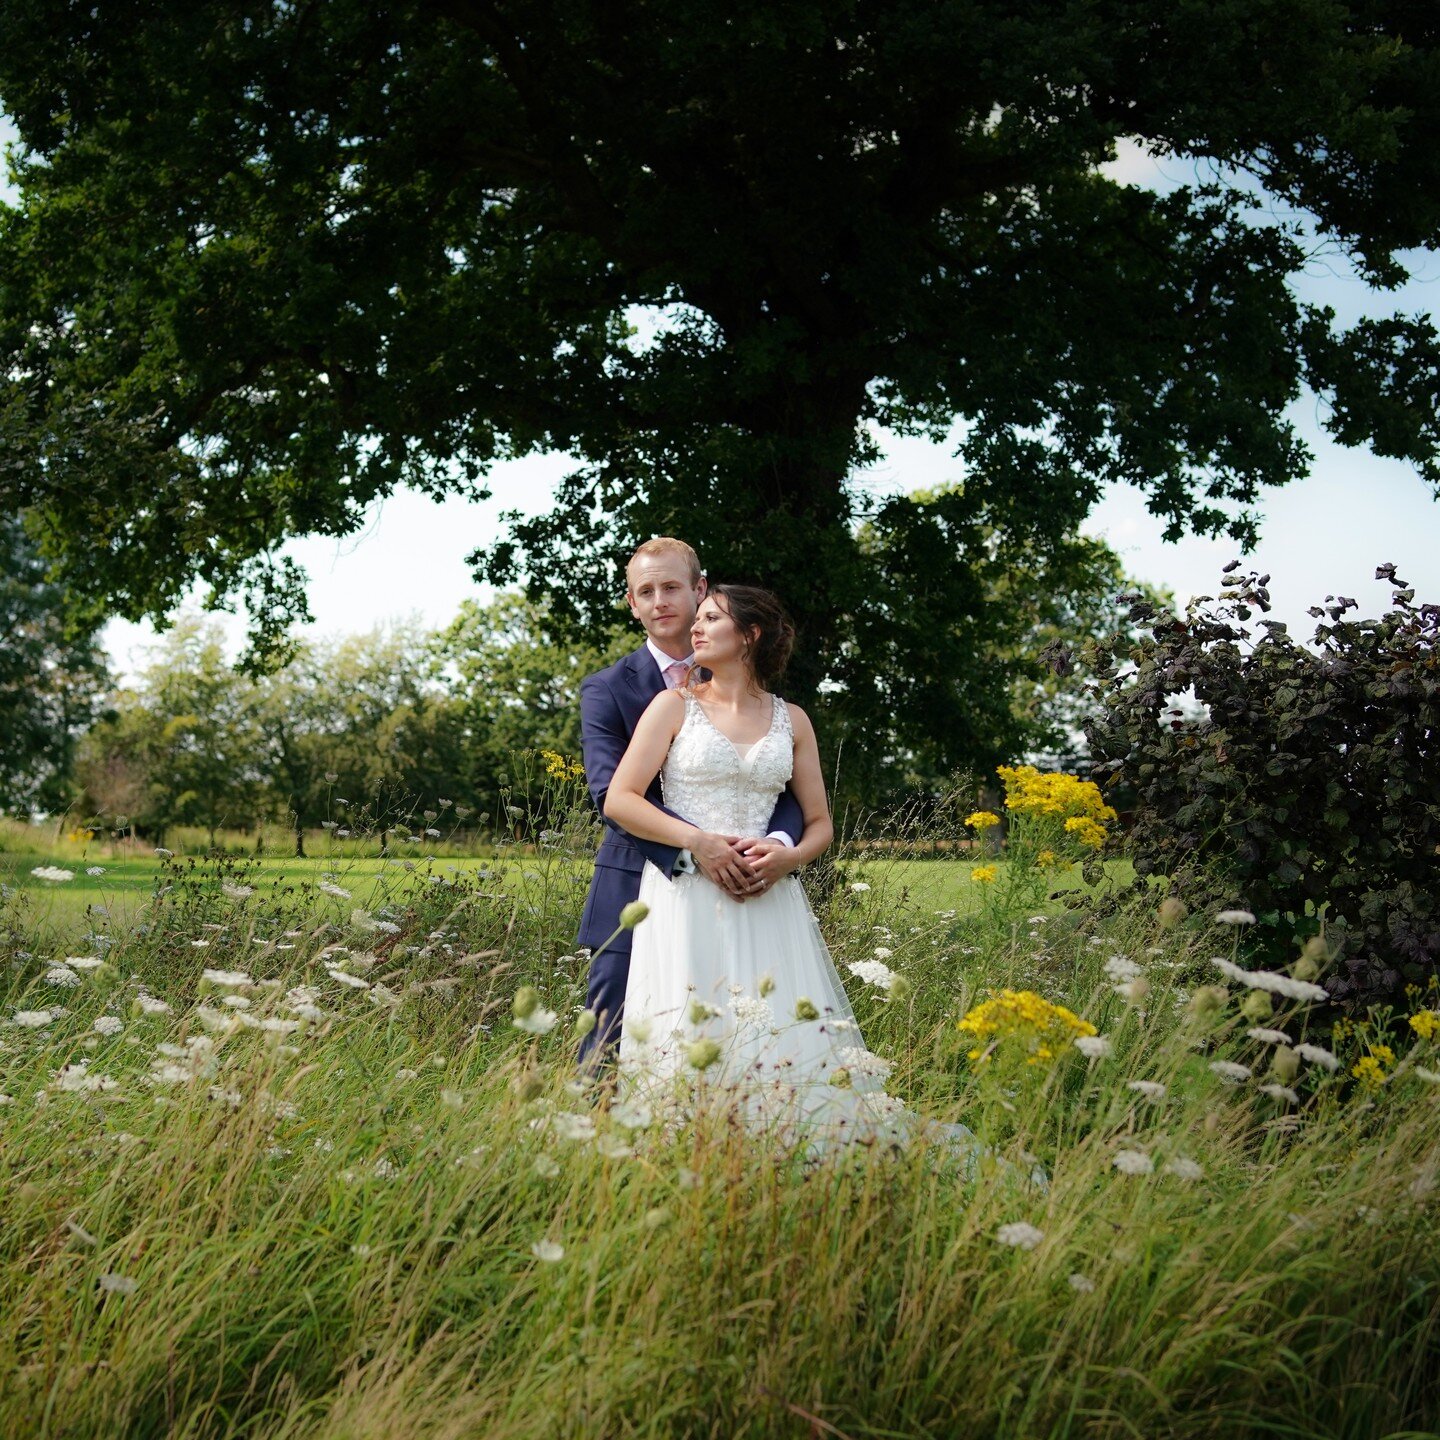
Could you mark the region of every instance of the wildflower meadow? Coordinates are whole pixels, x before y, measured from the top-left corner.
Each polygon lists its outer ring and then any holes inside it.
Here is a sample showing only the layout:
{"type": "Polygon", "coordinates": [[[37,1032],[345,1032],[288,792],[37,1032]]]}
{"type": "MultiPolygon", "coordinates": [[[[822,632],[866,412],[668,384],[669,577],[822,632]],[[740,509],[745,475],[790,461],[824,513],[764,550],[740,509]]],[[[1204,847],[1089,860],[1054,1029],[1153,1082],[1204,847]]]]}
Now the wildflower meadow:
{"type": "Polygon", "coordinates": [[[1010,850],[972,809],[968,828],[991,846],[990,879],[949,862],[950,894],[915,880],[924,865],[843,852],[812,898],[888,1094],[928,1124],[964,1123],[979,1139],[969,1154],[926,1138],[845,1146],[825,1155],[743,1125],[699,1052],[683,1125],[638,1097],[599,1098],[576,1079],[587,958],[569,948],[585,876],[578,831],[488,862],[346,860],[280,881],[233,857],[155,856],[150,894],[124,917],[46,909],[88,867],[35,854],[5,888],[0,1006],[0,1434],[47,1436],[1234,1436],[1412,1437],[1437,1433],[1440,995],[1416,990],[1406,1006],[1341,1017],[1325,1005],[1323,936],[1270,971],[1245,963],[1246,911],[1190,912],[1159,889],[1102,904],[1109,881],[1052,893],[1036,877],[1091,860],[1110,816],[1091,786],[1016,772],[1006,777],[1010,850]]]}

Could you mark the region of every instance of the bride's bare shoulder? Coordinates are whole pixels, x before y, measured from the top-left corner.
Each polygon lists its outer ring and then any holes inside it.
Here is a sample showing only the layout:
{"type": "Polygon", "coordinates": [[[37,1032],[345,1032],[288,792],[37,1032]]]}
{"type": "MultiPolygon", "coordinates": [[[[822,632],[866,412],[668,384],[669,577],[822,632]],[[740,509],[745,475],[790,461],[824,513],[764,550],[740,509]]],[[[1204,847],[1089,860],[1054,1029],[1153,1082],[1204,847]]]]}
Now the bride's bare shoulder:
{"type": "Polygon", "coordinates": [[[784,703],[789,714],[792,728],[797,737],[813,737],[814,733],[812,722],[804,709],[795,703],[786,701],[784,703]]]}

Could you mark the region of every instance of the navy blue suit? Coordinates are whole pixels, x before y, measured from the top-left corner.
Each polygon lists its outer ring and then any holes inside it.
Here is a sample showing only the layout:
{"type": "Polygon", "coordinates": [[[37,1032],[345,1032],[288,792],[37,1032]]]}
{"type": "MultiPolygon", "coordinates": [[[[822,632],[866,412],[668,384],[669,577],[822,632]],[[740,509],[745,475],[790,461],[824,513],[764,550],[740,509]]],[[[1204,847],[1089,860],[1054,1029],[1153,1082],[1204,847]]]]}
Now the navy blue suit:
{"type": "MultiPolygon", "coordinates": [[[[598,1046],[613,1047],[618,1041],[632,940],[631,931],[622,931],[612,940],[623,907],[638,897],[641,873],[648,858],[668,879],[680,852],[675,846],[637,839],[607,820],[580,926],[578,944],[593,951],[586,1004],[599,1017],[596,1029],[581,1043],[580,1062],[584,1065],[598,1046]]],[[[610,782],[640,719],[653,697],[665,688],[664,679],[648,647],[644,646],[608,667],[585,678],[581,686],[581,738],[584,767],[591,794],[602,816],[610,782]]],[[[803,811],[789,787],[782,794],[766,832],[781,830],[798,839],[804,828],[803,811]]],[[[664,810],[658,775],[646,791],[646,798],[664,810]]]]}

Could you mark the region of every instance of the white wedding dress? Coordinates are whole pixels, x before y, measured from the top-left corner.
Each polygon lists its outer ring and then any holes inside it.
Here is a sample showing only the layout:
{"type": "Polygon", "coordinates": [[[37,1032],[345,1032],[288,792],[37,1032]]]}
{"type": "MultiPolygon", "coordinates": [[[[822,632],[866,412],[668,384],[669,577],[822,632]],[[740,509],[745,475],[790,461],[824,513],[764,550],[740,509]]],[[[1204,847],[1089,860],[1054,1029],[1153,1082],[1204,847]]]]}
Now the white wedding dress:
{"type": "MultiPolygon", "coordinates": [[[[902,1142],[925,1124],[883,1090],[888,1064],[867,1049],[799,879],[789,875],[763,894],[739,904],[698,873],[668,879],[647,863],[638,896],[650,912],[634,932],[620,1047],[620,1069],[628,1090],[651,1098],[688,1092],[696,1081],[708,1094],[741,1104],[752,1124],[816,1155],[841,1143],[902,1142]],[[697,1076],[695,1044],[716,1041],[721,1054],[697,1076]]],[[[661,771],[666,806],[704,829],[731,835],[763,835],[780,793],[792,775],[794,743],[788,707],[776,696],[768,734],[743,752],[711,722],[700,703],[687,693],[685,716],[661,771]]],[[[962,1126],[933,1126],[928,1129],[974,1148],[974,1136],[962,1126]]]]}

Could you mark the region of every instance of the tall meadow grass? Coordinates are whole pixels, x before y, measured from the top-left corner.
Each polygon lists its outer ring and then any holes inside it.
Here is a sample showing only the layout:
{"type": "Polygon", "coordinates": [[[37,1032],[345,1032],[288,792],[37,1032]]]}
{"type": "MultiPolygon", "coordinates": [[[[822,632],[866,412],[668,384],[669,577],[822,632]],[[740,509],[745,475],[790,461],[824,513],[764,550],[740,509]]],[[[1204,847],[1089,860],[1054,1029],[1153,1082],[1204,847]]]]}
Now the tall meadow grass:
{"type": "Polygon", "coordinates": [[[968,1124],[987,1148],[978,1164],[944,1143],[845,1147],[819,1160],[749,1130],[703,1077],[693,1121],[680,1127],[583,1093],[572,1067],[586,963],[569,949],[582,893],[564,835],[499,880],[420,865],[359,906],[345,872],[265,889],[232,861],[171,862],[142,922],[62,952],[28,946],[24,895],[9,896],[0,985],[0,1434],[51,1436],[498,1437],[563,1436],[1418,1436],[1436,1431],[1440,1076],[1434,1042],[1397,1014],[1322,1032],[1302,1001],[1262,1002],[1213,963],[1236,958],[1240,931],[1198,916],[1164,927],[1150,906],[1106,915],[1049,905],[1022,914],[995,893],[978,912],[937,911],[904,886],[839,878],[820,903],[821,919],[871,1049],[894,1064],[888,1088],[925,1117],[968,1124]],[[1024,1023],[978,1036],[956,1022],[1008,988],[1066,1008],[1096,1032],[1042,1057],[1024,1023]],[[512,1023],[519,986],[535,986],[555,1028],[535,1035],[512,1023]],[[881,990],[845,968],[877,958],[903,982],[881,990]]]}

